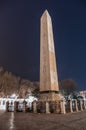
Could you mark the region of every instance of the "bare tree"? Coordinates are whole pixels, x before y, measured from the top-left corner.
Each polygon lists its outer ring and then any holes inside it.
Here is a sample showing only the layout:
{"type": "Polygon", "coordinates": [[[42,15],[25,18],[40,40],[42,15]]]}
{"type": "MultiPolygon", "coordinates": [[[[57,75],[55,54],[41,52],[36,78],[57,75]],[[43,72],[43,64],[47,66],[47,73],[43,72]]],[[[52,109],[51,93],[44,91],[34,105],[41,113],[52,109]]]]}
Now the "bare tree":
{"type": "Polygon", "coordinates": [[[60,92],[61,91],[63,95],[68,95],[76,91],[77,90],[77,86],[76,82],[71,79],[64,79],[66,80],[62,80],[59,84],[60,88],[60,92]]]}

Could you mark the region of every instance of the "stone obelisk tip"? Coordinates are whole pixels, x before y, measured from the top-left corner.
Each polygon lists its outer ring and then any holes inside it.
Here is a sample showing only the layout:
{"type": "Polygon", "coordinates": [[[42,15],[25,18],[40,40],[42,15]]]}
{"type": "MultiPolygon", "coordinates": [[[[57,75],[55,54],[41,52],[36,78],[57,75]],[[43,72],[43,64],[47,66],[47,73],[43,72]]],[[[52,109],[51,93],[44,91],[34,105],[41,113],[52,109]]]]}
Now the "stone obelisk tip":
{"type": "Polygon", "coordinates": [[[44,17],[50,17],[50,15],[47,9],[46,9],[43,14],[42,17],[46,16],[44,17]]]}
{"type": "Polygon", "coordinates": [[[49,14],[48,10],[47,9],[43,12],[47,14],[48,13],[49,14]]]}

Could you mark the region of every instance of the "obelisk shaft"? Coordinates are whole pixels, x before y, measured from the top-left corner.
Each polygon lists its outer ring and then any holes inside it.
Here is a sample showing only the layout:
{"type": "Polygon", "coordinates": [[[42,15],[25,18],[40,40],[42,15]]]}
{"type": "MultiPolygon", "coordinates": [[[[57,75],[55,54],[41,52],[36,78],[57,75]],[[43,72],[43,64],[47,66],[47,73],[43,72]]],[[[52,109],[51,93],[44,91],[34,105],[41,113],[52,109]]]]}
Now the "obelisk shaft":
{"type": "MultiPolygon", "coordinates": [[[[46,11],[45,11],[41,18],[41,28],[40,32],[41,30],[40,43],[40,91],[41,93],[45,93],[45,94],[49,92],[53,92],[58,93],[59,89],[58,82],[57,72],[56,65],[56,60],[55,56],[54,41],[53,34],[52,23],[51,18],[48,12],[46,11]]],[[[47,95],[48,97],[48,94],[47,95]]]]}

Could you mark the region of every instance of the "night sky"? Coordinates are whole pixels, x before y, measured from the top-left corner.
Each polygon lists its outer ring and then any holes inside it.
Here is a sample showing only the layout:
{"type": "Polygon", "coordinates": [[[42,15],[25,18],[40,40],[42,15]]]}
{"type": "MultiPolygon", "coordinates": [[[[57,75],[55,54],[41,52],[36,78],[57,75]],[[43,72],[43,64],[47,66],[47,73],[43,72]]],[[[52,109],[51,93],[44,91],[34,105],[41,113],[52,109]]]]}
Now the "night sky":
{"type": "Polygon", "coordinates": [[[86,89],[86,0],[7,0],[9,1],[1,0],[0,3],[0,66],[2,66],[8,71],[10,71],[17,75],[28,79],[32,81],[39,81],[39,66],[40,50],[40,17],[46,8],[49,12],[52,18],[54,35],[55,47],[56,52],[57,68],[58,73],[59,81],[69,78],[74,80],[77,84],[79,89],[82,90],[86,89]]]}

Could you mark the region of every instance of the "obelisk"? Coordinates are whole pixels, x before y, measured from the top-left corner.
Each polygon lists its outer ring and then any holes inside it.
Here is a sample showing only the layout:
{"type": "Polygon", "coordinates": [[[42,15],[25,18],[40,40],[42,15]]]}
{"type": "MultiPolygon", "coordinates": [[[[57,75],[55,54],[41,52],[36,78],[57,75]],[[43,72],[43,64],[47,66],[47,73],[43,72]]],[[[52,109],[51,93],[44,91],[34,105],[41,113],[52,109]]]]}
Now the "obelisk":
{"type": "Polygon", "coordinates": [[[47,10],[43,13],[43,14],[41,18],[40,25],[41,23],[40,32],[40,100],[45,101],[53,101],[60,100],[59,88],[58,81],[57,71],[56,62],[55,54],[54,43],[53,32],[52,25],[52,21],[50,16],[47,10]]]}

